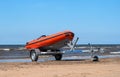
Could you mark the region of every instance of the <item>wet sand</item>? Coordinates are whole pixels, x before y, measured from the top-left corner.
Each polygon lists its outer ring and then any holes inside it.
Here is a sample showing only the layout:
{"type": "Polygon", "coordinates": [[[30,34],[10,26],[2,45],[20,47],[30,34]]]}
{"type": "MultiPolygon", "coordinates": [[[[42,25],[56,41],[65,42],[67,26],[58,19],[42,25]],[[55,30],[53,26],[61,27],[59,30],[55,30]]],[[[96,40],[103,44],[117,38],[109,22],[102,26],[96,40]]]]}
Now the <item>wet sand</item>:
{"type": "Polygon", "coordinates": [[[30,63],[24,62],[17,62],[11,63],[13,62],[4,63],[0,63],[0,77],[120,77],[120,58],[111,58],[107,59],[100,59],[100,61],[98,62],[93,62],[89,60],[71,60],[55,61],[39,62],[28,62],[30,63]]]}

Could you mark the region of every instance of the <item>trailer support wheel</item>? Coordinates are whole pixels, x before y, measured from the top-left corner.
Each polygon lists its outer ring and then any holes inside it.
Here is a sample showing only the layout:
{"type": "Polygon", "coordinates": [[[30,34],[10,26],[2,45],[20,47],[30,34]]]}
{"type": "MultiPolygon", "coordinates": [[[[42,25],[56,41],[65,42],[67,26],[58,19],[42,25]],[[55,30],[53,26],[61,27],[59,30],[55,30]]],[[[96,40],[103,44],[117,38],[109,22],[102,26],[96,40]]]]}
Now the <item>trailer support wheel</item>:
{"type": "Polygon", "coordinates": [[[92,59],[92,61],[96,61],[95,62],[99,61],[99,57],[97,56],[93,56],[92,59]]]}

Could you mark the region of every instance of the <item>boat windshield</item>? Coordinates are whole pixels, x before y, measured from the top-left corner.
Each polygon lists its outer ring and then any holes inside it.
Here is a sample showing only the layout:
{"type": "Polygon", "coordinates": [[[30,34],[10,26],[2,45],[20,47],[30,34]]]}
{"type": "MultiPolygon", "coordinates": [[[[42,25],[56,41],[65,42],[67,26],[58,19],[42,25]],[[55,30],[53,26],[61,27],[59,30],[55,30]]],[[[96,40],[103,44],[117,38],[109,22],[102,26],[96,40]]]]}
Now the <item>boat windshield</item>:
{"type": "Polygon", "coordinates": [[[43,37],[46,37],[46,35],[43,35],[38,38],[36,39],[39,39],[43,37]]]}

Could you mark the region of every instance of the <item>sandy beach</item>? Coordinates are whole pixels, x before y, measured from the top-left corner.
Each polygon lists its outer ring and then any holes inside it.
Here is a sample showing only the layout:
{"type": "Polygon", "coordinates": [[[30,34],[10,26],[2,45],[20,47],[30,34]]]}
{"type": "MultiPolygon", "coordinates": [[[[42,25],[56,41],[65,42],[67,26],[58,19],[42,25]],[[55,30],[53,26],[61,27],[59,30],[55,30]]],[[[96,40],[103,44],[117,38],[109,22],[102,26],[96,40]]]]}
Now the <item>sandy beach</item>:
{"type": "Polygon", "coordinates": [[[93,62],[89,60],[79,60],[73,61],[75,60],[67,61],[55,61],[39,62],[23,63],[0,63],[0,77],[119,77],[120,75],[120,58],[111,58],[109,59],[102,59],[98,62],[93,62]]]}

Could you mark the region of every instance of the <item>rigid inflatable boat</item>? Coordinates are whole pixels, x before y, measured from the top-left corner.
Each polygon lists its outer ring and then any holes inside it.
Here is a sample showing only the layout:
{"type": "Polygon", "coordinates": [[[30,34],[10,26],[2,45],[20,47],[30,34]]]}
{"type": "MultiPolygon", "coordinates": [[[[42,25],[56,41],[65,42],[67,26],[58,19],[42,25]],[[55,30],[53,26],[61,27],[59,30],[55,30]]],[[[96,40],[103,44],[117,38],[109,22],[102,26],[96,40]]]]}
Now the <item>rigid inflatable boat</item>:
{"type": "Polygon", "coordinates": [[[62,31],[64,32],[59,32],[55,34],[49,35],[48,36],[44,35],[36,39],[29,42],[27,42],[25,47],[27,48],[25,49],[31,49],[29,50],[33,49],[48,50],[56,50],[61,48],[67,45],[67,43],[68,43],[73,40],[74,34],[73,32],[69,31],[62,31]]]}

